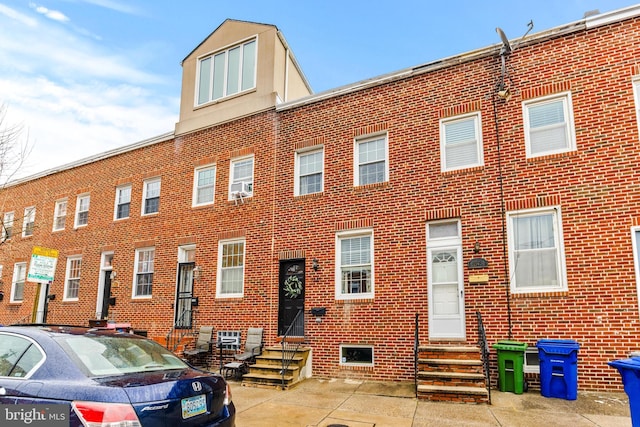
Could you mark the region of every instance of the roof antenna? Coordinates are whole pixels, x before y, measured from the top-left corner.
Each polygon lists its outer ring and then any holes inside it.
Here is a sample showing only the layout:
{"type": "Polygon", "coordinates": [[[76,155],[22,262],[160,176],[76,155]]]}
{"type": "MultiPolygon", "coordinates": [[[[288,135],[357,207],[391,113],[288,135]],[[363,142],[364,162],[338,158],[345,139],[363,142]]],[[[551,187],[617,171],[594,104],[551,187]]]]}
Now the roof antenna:
{"type": "Polygon", "coordinates": [[[511,54],[533,28],[533,21],[531,20],[527,25],[528,29],[519,41],[512,47],[506,35],[502,29],[496,26],[496,31],[500,37],[503,44],[500,51],[501,63],[501,76],[498,85],[498,96],[503,99],[508,100],[511,96],[509,88],[505,86],[506,68],[506,57],[511,54]]]}

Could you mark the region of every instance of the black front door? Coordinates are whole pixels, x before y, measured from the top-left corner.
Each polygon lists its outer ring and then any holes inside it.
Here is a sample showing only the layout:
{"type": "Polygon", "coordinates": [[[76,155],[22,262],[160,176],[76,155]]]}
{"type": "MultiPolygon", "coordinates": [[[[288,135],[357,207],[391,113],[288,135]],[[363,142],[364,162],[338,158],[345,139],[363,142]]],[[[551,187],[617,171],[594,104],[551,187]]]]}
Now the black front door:
{"type": "Polygon", "coordinates": [[[111,292],[111,271],[106,270],[104,273],[104,279],[103,294],[101,311],[101,315],[100,319],[108,319],[108,314],[110,302],[111,292]]]}
{"type": "Polygon", "coordinates": [[[284,335],[292,324],[298,312],[302,310],[296,324],[299,326],[294,331],[290,331],[290,335],[297,336],[302,336],[304,333],[304,308],[305,286],[305,259],[293,259],[291,260],[281,260],[279,270],[279,300],[278,335],[284,335]]]}
{"type": "Polygon", "coordinates": [[[176,303],[175,320],[175,328],[192,328],[192,309],[193,287],[193,282],[194,278],[193,271],[196,263],[190,262],[188,263],[180,263],[178,269],[178,277],[176,303]]]}

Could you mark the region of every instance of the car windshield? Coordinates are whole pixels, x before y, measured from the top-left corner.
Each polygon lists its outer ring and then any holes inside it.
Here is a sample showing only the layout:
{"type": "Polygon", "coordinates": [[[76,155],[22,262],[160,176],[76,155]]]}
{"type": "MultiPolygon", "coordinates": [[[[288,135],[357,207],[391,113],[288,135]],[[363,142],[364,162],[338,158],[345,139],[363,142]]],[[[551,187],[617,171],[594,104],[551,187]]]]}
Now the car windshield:
{"type": "Polygon", "coordinates": [[[162,370],[183,369],[188,366],[175,355],[151,340],[131,338],[120,336],[96,335],[64,335],[58,340],[67,353],[89,372],[90,376],[108,376],[162,370]]]}

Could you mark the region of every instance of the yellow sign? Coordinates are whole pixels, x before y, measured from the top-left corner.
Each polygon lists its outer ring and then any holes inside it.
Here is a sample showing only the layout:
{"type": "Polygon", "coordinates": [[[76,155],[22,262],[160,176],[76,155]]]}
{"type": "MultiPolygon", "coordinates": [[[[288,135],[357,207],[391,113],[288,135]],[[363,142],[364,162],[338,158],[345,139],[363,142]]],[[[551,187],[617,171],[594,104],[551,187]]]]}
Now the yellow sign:
{"type": "Polygon", "coordinates": [[[479,274],[477,275],[469,275],[469,282],[473,284],[476,283],[488,283],[489,279],[489,275],[487,274],[479,274]]]}
{"type": "Polygon", "coordinates": [[[32,251],[32,255],[36,255],[54,258],[57,258],[59,254],[59,250],[35,246],[32,251]]]}

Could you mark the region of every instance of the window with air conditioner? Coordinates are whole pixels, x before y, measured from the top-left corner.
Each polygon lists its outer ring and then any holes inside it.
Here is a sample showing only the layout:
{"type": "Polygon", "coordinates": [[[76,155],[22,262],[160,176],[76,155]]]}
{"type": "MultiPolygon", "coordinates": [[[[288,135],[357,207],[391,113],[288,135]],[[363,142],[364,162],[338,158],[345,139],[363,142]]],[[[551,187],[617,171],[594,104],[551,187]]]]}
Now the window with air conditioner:
{"type": "Polygon", "coordinates": [[[233,200],[239,198],[252,197],[254,189],[254,156],[239,158],[231,161],[230,173],[229,196],[229,200],[233,200]]]}

